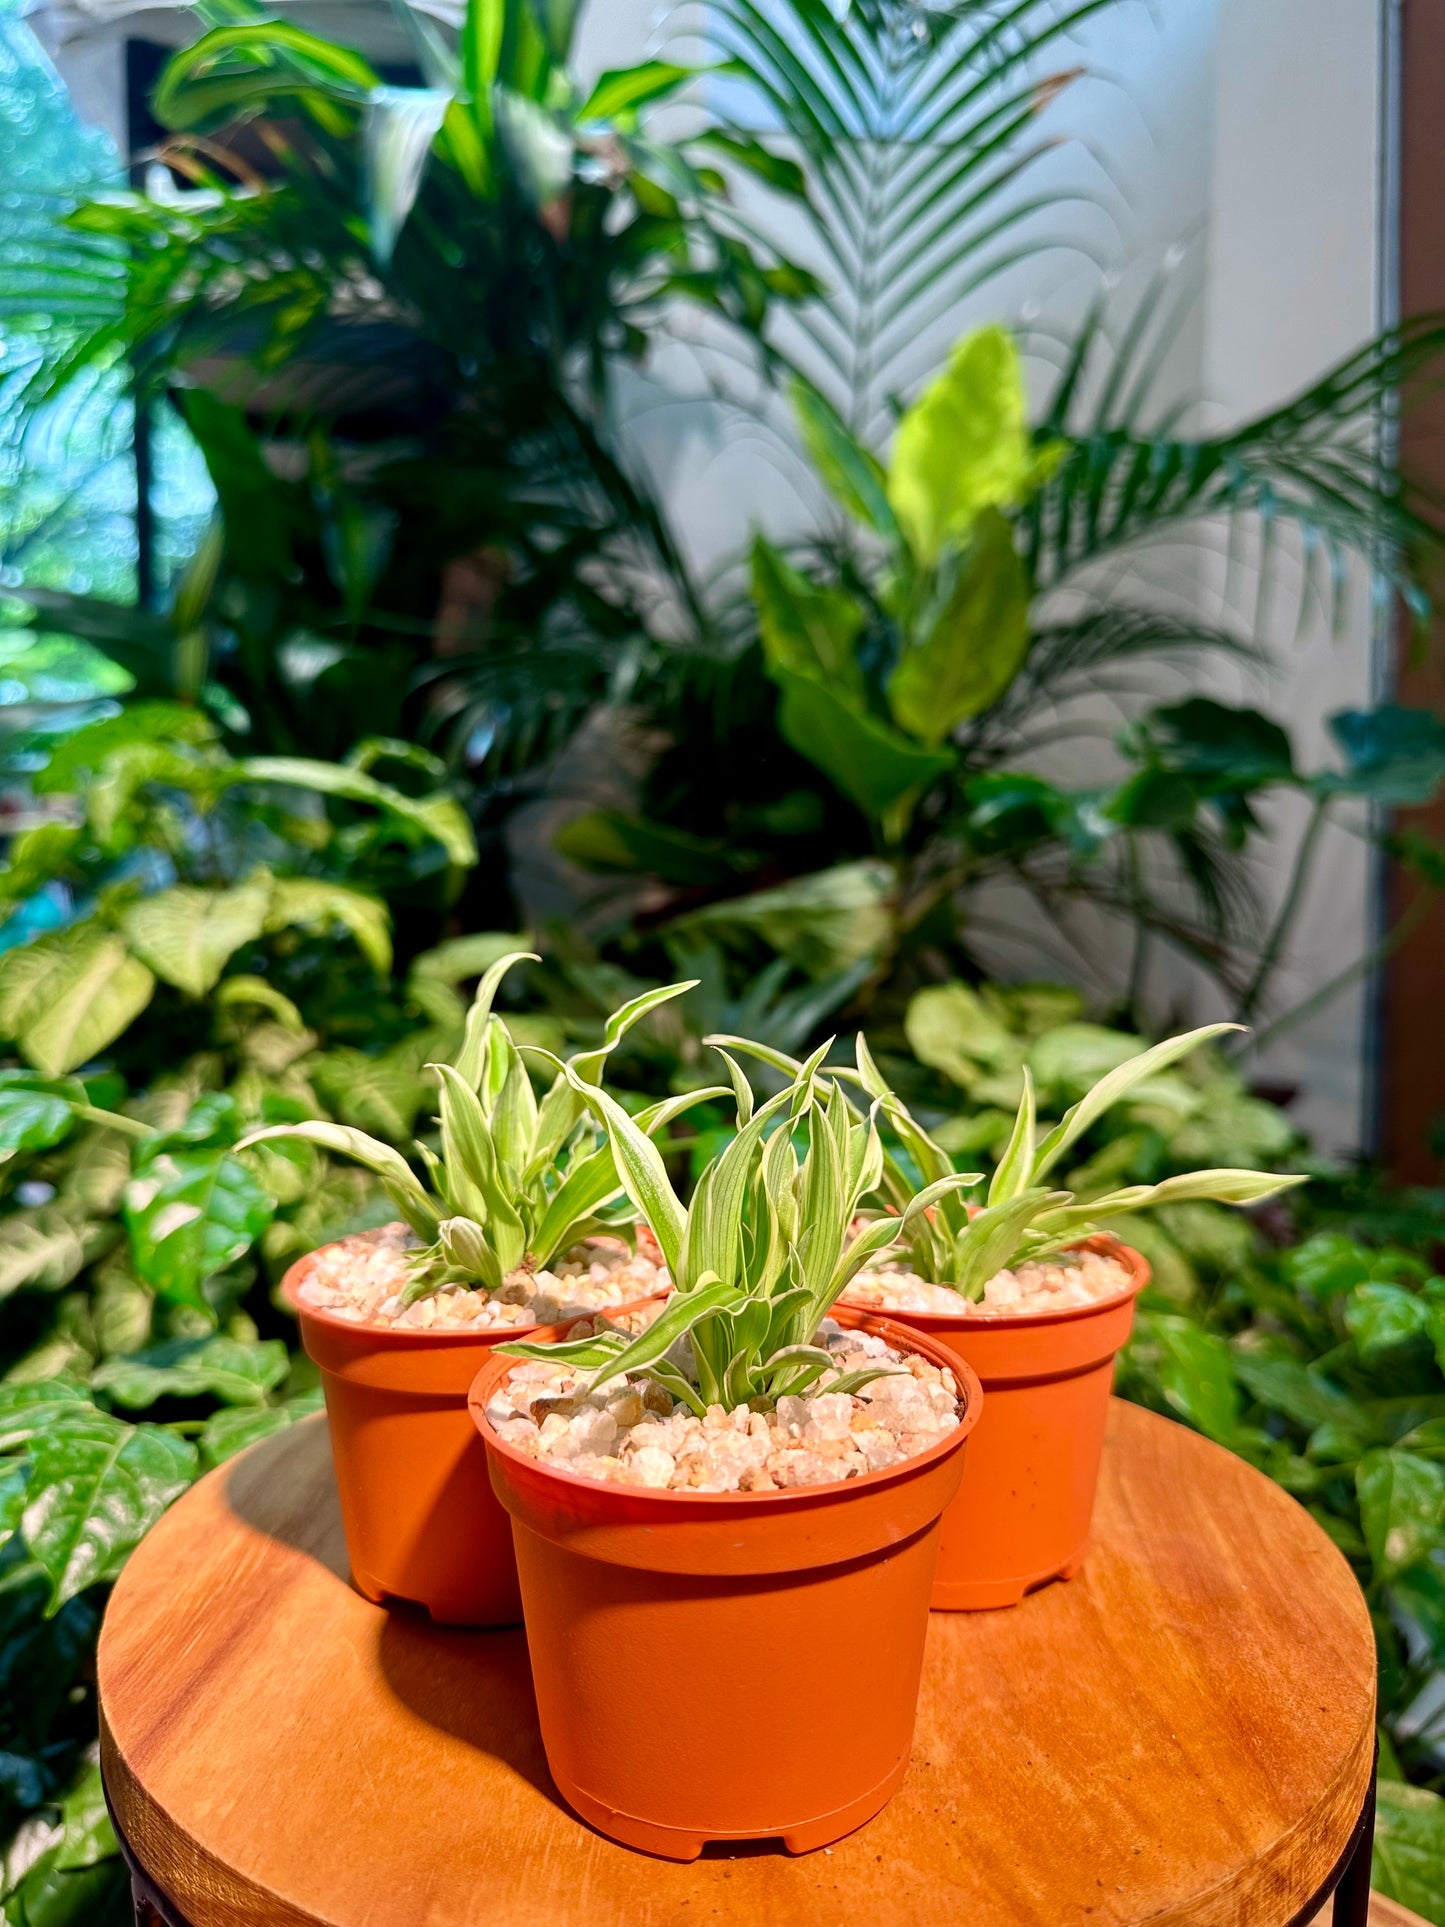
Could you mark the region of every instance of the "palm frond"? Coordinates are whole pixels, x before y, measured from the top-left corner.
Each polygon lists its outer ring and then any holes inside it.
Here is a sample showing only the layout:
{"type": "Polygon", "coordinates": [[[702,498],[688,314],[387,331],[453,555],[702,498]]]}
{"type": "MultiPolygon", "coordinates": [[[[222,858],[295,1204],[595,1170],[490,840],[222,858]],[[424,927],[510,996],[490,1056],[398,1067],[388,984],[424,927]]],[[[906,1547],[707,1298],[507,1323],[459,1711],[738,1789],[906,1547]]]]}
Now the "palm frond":
{"type": "Polygon", "coordinates": [[[1300,609],[1312,595],[1335,620],[1345,605],[1351,557],[1364,560],[1378,596],[1398,592],[1422,615],[1426,605],[1411,565],[1445,536],[1443,505],[1401,480],[1382,431],[1403,386],[1436,374],[1445,355],[1445,319],[1427,317],[1382,334],[1282,405],[1216,436],[1180,436],[1171,415],[1141,426],[1158,358],[1150,342],[1157,289],[1151,289],[1125,329],[1094,401],[1085,398],[1096,363],[1107,351],[1099,306],[1081,324],[1039,428],[1040,438],[1063,442],[1065,457],[1026,513],[1025,532],[1033,579],[1040,592],[1056,589],[1108,556],[1217,521],[1237,540],[1242,526],[1254,527],[1264,581],[1279,534],[1294,529],[1304,561],[1300,609]]]}
{"type": "Polygon", "coordinates": [[[800,318],[827,368],[823,383],[839,412],[865,440],[875,439],[887,422],[890,397],[911,388],[925,371],[919,337],[966,296],[1016,261],[1049,246],[1078,246],[1077,237],[1055,237],[1040,221],[1065,201],[1087,199],[1079,190],[1020,192],[1020,187],[1058,143],[1049,132],[1031,132],[1058,93],[1078,76],[1074,65],[1048,69],[1064,41],[1116,0],[956,0],[937,8],[911,0],[862,0],[836,9],[824,0],[789,0],[780,8],[754,0],[717,0],[702,17],[701,34],[748,75],[763,113],[805,160],[827,294],[800,318]]]}

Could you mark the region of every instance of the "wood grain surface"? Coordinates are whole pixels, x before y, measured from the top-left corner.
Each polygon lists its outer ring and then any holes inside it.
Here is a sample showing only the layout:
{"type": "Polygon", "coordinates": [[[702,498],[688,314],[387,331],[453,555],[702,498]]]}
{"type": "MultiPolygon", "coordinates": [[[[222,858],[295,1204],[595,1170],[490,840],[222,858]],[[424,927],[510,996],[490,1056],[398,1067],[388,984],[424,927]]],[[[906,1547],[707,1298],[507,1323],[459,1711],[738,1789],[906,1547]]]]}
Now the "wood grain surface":
{"type": "MultiPolygon", "coordinates": [[[[112,1597],[99,1648],[104,1773],[119,1820],[141,1863],[197,1927],[663,1927],[714,1921],[849,1927],[1279,1927],[1309,1903],[1345,1847],[1366,1791],[1372,1756],[1376,1665],[1367,1609],[1344,1560],[1302,1509],[1262,1476],[1182,1426],[1115,1402],[1090,1557],[1080,1579],[1047,1587],[1011,1611],[933,1616],[911,1771],[884,1814],[829,1850],[794,1859],[766,1844],[680,1866],[646,1858],[597,1836],[572,1817],[551,1787],[537,1730],[523,1635],[454,1633],[371,1606],[349,1587],[324,1423],[319,1417],[262,1443],[198,1484],[134,1554],[112,1597]]],[[[758,1748],[775,1720],[841,1721],[868,1686],[867,1654],[834,1651],[822,1626],[815,1650],[798,1653],[798,1694],[786,1707],[758,1707],[758,1748]]],[[[746,1654],[719,1655],[746,1692],[746,1654]]],[[[657,1726],[657,1771],[668,1772],[668,1727],[657,1726]]]]}

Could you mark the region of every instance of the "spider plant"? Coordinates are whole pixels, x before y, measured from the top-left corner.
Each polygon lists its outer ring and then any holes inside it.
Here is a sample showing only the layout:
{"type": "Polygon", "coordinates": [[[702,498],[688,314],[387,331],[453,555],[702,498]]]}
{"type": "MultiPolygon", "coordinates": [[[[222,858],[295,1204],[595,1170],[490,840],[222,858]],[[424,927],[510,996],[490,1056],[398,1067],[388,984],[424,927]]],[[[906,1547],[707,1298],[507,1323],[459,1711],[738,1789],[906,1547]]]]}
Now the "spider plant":
{"type": "Polygon", "coordinates": [[[1132,1185],[1079,1204],[1070,1192],[1053,1188],[1048,1179],[1063,1156],[1108,1110],[1206,1041],[1240,1026],[1215,1023],[1168,1039],[1111,1069],[1040,1138],[1031,1074],[1024,1069],[1024,1092],[1007,1146],[994,1172],[982,1208],[969,1208],[959,1193],[964,1186],[983,1182],[980,1175],[940,1190],[938,1180],[953,1171],[953,1162],[886,1087],[861,1037],[857,1056],[861,1083],[898,1138],[924,1182],[919,1192],[898,1162],[889,1159],[881,1186],[894,1208],[906,1214],[925,1195],[936,1208],[909,1218],[910,1265],[921,1277],[956,1290],[964,1299],[981,1302],[988,1282],[998,1271],[1063,1252],[1120,1217],[1156,1206],[1190,1201],[1251,1205],[1307,1180],[1301,1176],[1222,1168],[1175,1175],[1154,1184],[1132,1185]]]}
{"type": "MultiPolygon", "coordinates": [[[[467,1018],[462,1046],[454,1062],[433,1065],[440,1089],[440,1152],[417,1143],[430,1185],[423,1183],[400,1152],[354,1128],[318,1120],[265,1128],[239,1141],[237,1150],[267,1141],[300,1139],[372,1170],[422,1244],[411,1260],[412,1276],[402,1295],[408,1305],[451,1283],[495,1291],[517,1270],[536,1271],[589,1235],[617,1224],[596,1214],[621,1193],[611,1147],[588,1128],[581,1090],[635,1023],[661,1004],[693,987],[687,982],[648,991],[626,1003],[608,1019],[601,1045],[563,1064],[540,1104],[507,1025],[491,1007],[502,978],[519,961],[537,961],[533,953],[515,952],[502,957],[483,975],[467,1018]]],[[[629,1126],[656,1157],[652,1135],[696,1101],[726,1095],[725,1086],[666,1099],[645,1108],[629,1126]]]]}
{"type": "MultiPolygon", "coordinates": [[[[737,1134],[704,1169],[689,1205],[677,1198],[655,1145],[613,1098],[568,1064],[558,1070],[607,1132],[623,1186],[662,1250],[678,1291],[657,1320],[636,1339],[610,1332],[563,1346],[504,1346],[515,1355],[571,1362],[583,1370],[589,1385],[627,1373],[652,1378],[701,1417],[713,1403],[728,1407],[808,1392],[833,1362],[814,1341],[821,1322],[861,1266],[910,1232],[929,1207],[971,1181],[950,1171],[909,1199],[900,1216],[853,1229],[858,1206],[883,1178],[883,1151],[874,1108],[861,1117],[835,1081],[819,1080],[826,1044],[800,1065],[785,1088],[756,1108],[748,1082],[725,1050],[737,1106],[737,1134]],[[677,1363],[672,1347],[688,1338],[692,1373],[677,1363]],[[807,1135],[801,1157],[793,1140],[799,1131],[807,1135]]],[[[828,1389],[848,1392],[882,1374],[872,1369],[843,1375],[828,1389]]]]}

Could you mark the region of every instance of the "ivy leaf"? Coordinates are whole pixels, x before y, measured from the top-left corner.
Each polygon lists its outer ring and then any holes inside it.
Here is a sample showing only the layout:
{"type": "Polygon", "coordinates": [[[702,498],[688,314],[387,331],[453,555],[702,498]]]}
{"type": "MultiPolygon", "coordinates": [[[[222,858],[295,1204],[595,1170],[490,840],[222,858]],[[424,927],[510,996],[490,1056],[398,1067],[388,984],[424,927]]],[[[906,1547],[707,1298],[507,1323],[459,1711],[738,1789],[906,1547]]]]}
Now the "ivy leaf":
{"type": "Polygon", "coordinates": [[[1369,1433],[1366,1419],[1347,1394],[1297,1360],[1263,1357],[1237,1346],[1233,1351],[1235,1374],[1253,1398],[1308,1430],[1327,1424],[1342,1426],[1362,1439],[1369,1433]]]}
{"type": "Polygon", "coordinates": [[[262,935],[270,896],[269,883],[257,881],[227,889],[212,890],[182,885],[162,891],[129,907],[122,924],[133,953],[161,979],[199,1000],[216,985],[227,962],[236,951],[262,935]]]}
{"type": "Polygon", "coordinates": [[[92,1390],[105,1393],[113,1402],[131,1409],[143,1408],[166,1396],[186,1398],[213,1395],[231,1407],[264,1406],[266,1395],[284,1380],[290,1364],[283,1340],[247,1342],[219,1336],[178,1340],[131,1355],[108,1360],[91,1375],[92,1390]]]}
{"type": "Polygon", "coordinates": [[[13,1039],[26,1059],[47,1077],[58,1077],[86,1062],[118,1037],[150,1001],[156,983],[150,970],[131,955],[123,938],[92,924],[82,924],[6,952],[0,960],[0,1032],[13,1039]]]}
{"type": "Polygon", "coordinates": [[[1016,1063],[1022,1050],[998,1015],[966,984],[956,981],[920,989],[910,1000],[904,1021],[908,1044],[919,1061],[939,1071],[967,1090],[977,1081],[981,1069],[1016,1063]]]}
{"type": "Polygon", "coordinates": [[[960,724],[995,704],[1016,678],[1029,649],[1029,585],[1009,521],[997,510],[986,510],[978,517],[970,545],[947,570],[949,579],[926,635],[904,651],[887,689],[894,721],[923,743],[933,748],[945,741],[960,724]]]}
{"type": "Polygon", "coordinates": [[[70,1098],[80,1095],[80,1086],[72,1083],[67,1096],[64,1085],[57,1089],[55,1083],[18,1070],[0,1070],[0,1152],[46,1149],[60,1143],[68,1133],[74,1121],[70,1098]]]}
{"type": "Polygon", "coordinates": [[[78,1405],[89,1409],[91,1401],[85,1388],[72,1379],[53,1378],[42,1380],[0,1384],[0,1453],[26,1444],[42,1429],[64,1418],[66,1412],[78,1405]]]}
{"type": "Polygon", "coordinates": [[[199,1441],[203,1461],[208,1468],[219,1465],[251,1445],[321,1410],[323,1406],[323,1394],[319,1390],[298,1396],[280,1405],[259,1410],[236,1406],[216,1413],[206,1424],[199,1441]]]}
{"type": "Polygon", "coordinates": [[[1170,1314],[1141,1314],[1135,1349],[1139,1354],[1152,1354],[1149,1372],[1170,1407],[1205,1436],[1237,1450],[1241,1425],[1241,1402],[1232,1355],[1225,1341],[1187,1317],[1170,1314]]]}
{"type": "Polygon", "coordinates": [[[1345,754],[1347,767],[1343,773],[1327,773],[1314,779],[1314,787],[1323,794],[1352,794],[1397,807],[1428,803],[1445,777],[1445,724],[1431,712],[1386,705],[1372,711],[1343,711],[1329,718],[1329,728],[1345,754]]]}
{"type": "Polygon", "coordinates": [[[1445,1920],[1445,1800],[1430,1790],[1383,1778],[1378,1785],[1371,1884],[1377,1891],[1430,1920],[1445,1920]]]}
{"type": "Polygon", "coordinates": [[[1425,1301],[1400,1286],[1370,1281],[1355,1288],[1344,1308],[1344,1322],[1355,1342],[1363,1365],[1372,1365],[1389,1352],[1414,1340],[1428,1336],[1431,1326],[1431,1310],[1425,1301]]]}
{"type": "Polygon", "coordinates": [[[1356,1468],[1356,1486],[1364,1534],[1377,1577],[1387,1580],[1422,1561],[1445,1542],[1445,1466],[1405,1451],[1395,1449],[1369,1451],[1356,1468]]]}
{"type": "Polygon", "coordinates": [[[165,1429],[151,1425],[133,1426],[84,1402],[63,1408],[31,1441],[32,1480],[21,1526],[26,1545],[51,1581],[51,1614],[92,1583],[115,1575],[131,1550],[196,1475],[199,1461],[196,1447],[165,1429]]]}
{"type": "Polygon", "coordinates": [[[244,1164],[227,1152],[218,1150],[162,1152],[126,1187],[124,1211],[137,1276],[163,1296],[210,1313],[202,1288],[207,1279],[242,1256],[274,1215],[271,1201],[244,1164]]]}

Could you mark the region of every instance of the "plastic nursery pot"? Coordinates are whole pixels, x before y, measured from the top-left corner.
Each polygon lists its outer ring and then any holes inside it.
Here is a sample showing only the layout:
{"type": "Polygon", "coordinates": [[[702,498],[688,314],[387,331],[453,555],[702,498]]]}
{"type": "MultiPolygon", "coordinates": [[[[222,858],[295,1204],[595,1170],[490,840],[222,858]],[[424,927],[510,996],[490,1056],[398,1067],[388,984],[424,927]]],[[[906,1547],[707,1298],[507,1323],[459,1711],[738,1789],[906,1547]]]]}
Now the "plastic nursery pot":
{"type": "MultiPolygon", "coordinates": [[[[282,1281],[282,1293],[299,1318],[304,1349],[320,1369],[346,1541],[354,1583],[363,1595],[379,1604],[388,1598],[419,1603],[440,1624],[484,1628],[518,1624],[522,1615],[510,1521],[492,1490],[484,1448],[466,1409],[467,1390],[496,1343],[537,1334],[538,1326],[502,1326],[483,1332],[397,1329],[348,1321],[304,1303],[298,1294],[317,1253],[294,1263],[282,1281]]],[[[611,1316],[651,1300],[606,1308],[611,1316]]]]}
{"type": "Polygon", "coordinates": [[[964,1404],[962,1423],[945,1440],[900,1466],[824,1485],[753,1494],[656,1490],[595,1482],[529,1458],[497,1437],[485,1418],[486,1404],[513,1361],[496,1357],[483,1367],[471,1392],[471,1410],[486,1444],[493,1483],[512,1520],[541,1731],[552,1776],[569,1805],[598,1830],[635,1848],[679,1860],[694,1860],[708,1840],[780,1839],[795,1854],[823,1846],[866,1822],[883,1807],[905,1774],[911,1745],[941,1513],[958,1488],[966,1442],[981,1409],[978,1380],[944,1348],[887,1320],[869,1318],[862,1327],[955,1372],[964,1404]],[[867,1655],[862,1689],[835,1706],[808,1700],[809,1668],[838,1652],[867,1655]]]}
{"type": "MultiPolygon", "coordinates": [[[[932,1602],[934,1611],[979,1610],[1017,1605],[1027,1592],[1055,1578],[1070,1579],[1077,1573],[1085,1556],[1100,1466],[1115,1356],[1131,1334],[1135,1300],[1151,1275],[1140,1253],[1105,1234],[1081,1247],[1117,1258],[1132,1274],[1126,1290],[1096,1304],[1040,1313],[956,1316],[898,1310],[887,1315],[916,1334],[926,1334],[976,1373],[985,1393],[985,1410],[970,1445],[960,1489],[944,1517],[932,1602]]],[[[833,1315],[844,1325],[862,1322],[866,1315],[841,1303],[833,1315]]]]}

